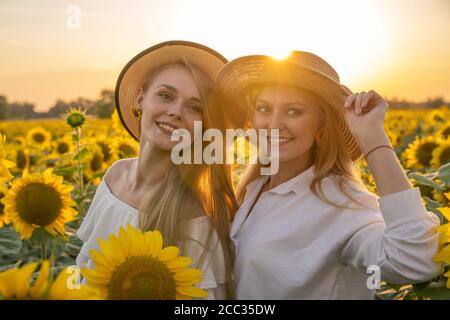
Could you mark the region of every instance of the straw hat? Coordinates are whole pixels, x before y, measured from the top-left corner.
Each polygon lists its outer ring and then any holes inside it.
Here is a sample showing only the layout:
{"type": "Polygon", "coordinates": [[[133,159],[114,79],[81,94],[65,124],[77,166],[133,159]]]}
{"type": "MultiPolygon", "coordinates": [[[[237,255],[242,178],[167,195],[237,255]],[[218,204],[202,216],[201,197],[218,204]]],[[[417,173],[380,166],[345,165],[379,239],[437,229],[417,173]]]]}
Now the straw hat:
{"type": "Polygon", "coordinates": [[[304,88],[315,93],[324,99],[332,107],[338,110],[339,118],[339,124],[353,162],[360,158],[362,154],[345,121],[343,108],[345,100],[352,92],[346,87],[340,83],[339,76],[332,66],[318,56],[309,52],[301,51],[293,51],[286,59],[280,60],[264,55],[254,55],[241,57],[231,61],[222,68],[216,79],[219,87],[231,100],[238,104],[244,104],[243,99],[250,88],[256,85],[267,83],[275,83],[304,88]]]}
{"type": "Polygon", "coordinates": [[[185,41],[167,41],[155,45],[143,51],[130,60],[125,66],[118,77],[115,90],[115,103],[118,114],[123,125],[133,138],[139,141],[140,127],[140,120],[133,110],[138,92],[150,75],[149,72],[155,68],[164,64],[181,60],[195,65],[204,71],[211,79],[215,79],[220,69],[227,63],[227,59],[217,52],[206,46],[197,43],[185,41]]]}

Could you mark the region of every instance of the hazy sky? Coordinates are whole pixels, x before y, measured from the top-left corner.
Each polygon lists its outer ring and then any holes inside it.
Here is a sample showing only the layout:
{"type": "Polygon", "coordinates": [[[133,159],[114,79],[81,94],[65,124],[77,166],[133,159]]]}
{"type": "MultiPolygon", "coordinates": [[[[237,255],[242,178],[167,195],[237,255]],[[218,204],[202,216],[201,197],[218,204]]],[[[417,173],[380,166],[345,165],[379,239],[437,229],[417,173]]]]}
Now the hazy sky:
{"type": "Polygon", "coordinates": [[[10,101],[28,101],[36,104],[38,110],[45,110],[59,98],[67,100],[79,97],[96,98],[102,88],[113,88],[120,70],[135,54],[157,42],[176,39],[195,41],[212,47],[230,59],[247,54],[261,53],[283,55],[293,49],[311,51],[321,56],[336,68],[343,82],[354,91],[374,89],[388,98],[394,97],[420,100],[440,95],[450,100],[450,0],[316,0],[312,1],[288,0],[189,0],[140,1],[96,0],[0,0],[0,94],[6,95],[10,101]],[[80,28],[73,28],[73,8],[80,10],[80,28]]]}

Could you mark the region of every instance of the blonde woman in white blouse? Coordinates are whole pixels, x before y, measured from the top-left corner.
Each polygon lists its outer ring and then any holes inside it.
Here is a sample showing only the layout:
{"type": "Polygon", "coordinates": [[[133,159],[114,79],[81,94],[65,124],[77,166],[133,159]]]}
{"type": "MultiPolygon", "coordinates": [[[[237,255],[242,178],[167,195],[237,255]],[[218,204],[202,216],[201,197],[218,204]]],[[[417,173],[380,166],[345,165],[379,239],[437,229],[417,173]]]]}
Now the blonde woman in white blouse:
{"type": "Polygon", "coordinates": [[[286,60],[278,61],[266,56],[247,56],[231,61],[219,72],[218,85],[235,103],[250,107],[250,125],[257,129],[279,129],[279,171],[271,176],[260,176],[258,165],[250,167],[240,182],[237,195],[241,205],[232,223],[231,237],[235,247],[235,286],[237,299],[373,299],[377,282],[368,277],[380,275],[381,279],[393,283],[416,283],[432,279],[441,272],[441,265],[431,261],[438,249],[438,234],[435,230],[440,220],[424,208],[418,188],[412,188],[394,152],[384,129],[383,124],[388,105],[379,94],[373,91],[352,94],[347,87],[341,85],[336,71],[325,61],[312,53],[295,51],[286,60]],[[359,177],[354,162],[364,155],[374,177],[380,197],[368,191],[359,177]]]}
{"type": "MultiPolygon", "coordinates": [[[[155,45],[135,56],[124,68],[119,77],[116,88],[116,107],[123,125],[140,144],[139,157],[117,161],[106,172],[97,190],[92,203],[77,234],[84,242],[76,262],[81,267],[95,268],[89,253],[91,249],[99,249],[98,238],[106,240],[111,233],[118,234],[120,228],[130,224],[143,230],[161,230],[166,245],[180,246],[181,254],[193,259],[193,266],[203,270],[203,280],[196,286],[209,292],[207,299],[222,299],[232,297],[231,275],[232,267],[229,237],[229,221],[237,206],[232,187],[229,167],[224,165],[209,166],[203,165],[175,165],[171,159],[171,150],[177,142],[171,140],[172,130],[177,129],[186,129],[193,135],[194,121],[203,121],[203,129],[210,127],[224,129],[238,112],[226,118],[215,94],[215,78],[219,70],[228,60],[210,48],[195,43],[183,41],[170,41],[155,45]]],[[[127,286],[125,282],[122,295],[126,297],[127,286]]]]}

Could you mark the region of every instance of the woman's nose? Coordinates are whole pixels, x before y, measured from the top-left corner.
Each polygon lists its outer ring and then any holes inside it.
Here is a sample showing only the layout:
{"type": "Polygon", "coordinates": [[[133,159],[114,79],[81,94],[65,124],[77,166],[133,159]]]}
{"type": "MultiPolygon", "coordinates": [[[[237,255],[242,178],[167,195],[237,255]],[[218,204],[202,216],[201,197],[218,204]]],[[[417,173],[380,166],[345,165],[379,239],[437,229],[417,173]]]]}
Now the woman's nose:
{"type": "Polygon", "coordinates": [[[174,103],[166,112],[168,116],[179,119],[180,117],[181,119],[181,113],[182,107],[181,103],[174,103]]]}
{"type": "Polygon", "coordinates": [[[273,112],[271,118],[270,116],[270,121],[268,127],[268,129],[282,129],[284,126],[283,122],[283,118],[282,114],[277,112],[273,112]]]}

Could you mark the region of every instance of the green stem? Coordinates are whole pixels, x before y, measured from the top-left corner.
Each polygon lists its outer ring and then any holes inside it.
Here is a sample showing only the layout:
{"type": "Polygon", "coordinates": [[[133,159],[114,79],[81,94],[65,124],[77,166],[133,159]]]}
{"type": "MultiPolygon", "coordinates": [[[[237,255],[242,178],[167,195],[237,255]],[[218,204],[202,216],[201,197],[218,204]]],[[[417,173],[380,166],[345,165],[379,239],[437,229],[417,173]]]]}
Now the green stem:
{"type": "Polygon", "coordinates": [[[46,260],[46,246],[44,241],[42,242],[41,243],[41,258],[42,260],[46,260]]]}
{"type": "Polygon", "coordinates": [[[81,194],[84,194],[84,190],[83,175],[81,166],[80,151],[80,144],[81,132],[79,127],[77,127],[76,130],[76,134],[77,138],[76,142],[77,156],[78,154],[77,165],[78,177],[81,194]]]}

